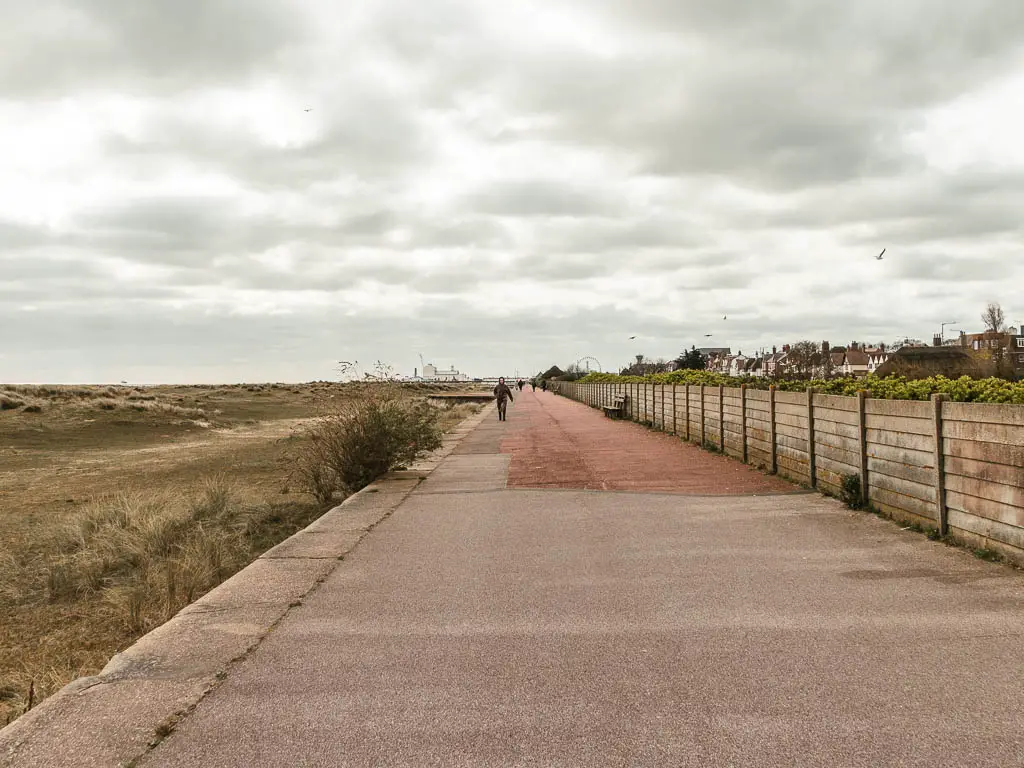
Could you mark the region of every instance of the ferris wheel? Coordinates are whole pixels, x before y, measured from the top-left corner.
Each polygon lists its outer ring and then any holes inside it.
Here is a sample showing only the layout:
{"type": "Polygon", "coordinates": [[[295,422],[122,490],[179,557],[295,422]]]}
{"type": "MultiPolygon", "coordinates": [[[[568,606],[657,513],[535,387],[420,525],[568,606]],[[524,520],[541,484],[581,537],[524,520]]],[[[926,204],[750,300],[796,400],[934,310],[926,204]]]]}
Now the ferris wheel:
{"type": "Polygon", "coordinates": [[[579,359],[576,363],[577,369],[588,372],[603,372],[599,361],[595,358],[590,356],[586,356],[579,359]]]}

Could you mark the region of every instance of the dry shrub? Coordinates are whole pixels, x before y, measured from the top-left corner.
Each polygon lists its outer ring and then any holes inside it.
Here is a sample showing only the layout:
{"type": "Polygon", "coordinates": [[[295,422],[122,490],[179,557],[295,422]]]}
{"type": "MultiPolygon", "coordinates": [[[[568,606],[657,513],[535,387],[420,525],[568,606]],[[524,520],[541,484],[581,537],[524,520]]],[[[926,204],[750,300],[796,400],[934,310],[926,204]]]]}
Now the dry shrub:
{"type": "Polygon", "coordinates": [[[389,471],[412,462],[418,457],[440,446],[442,433],[438,409],[421,400],[403,398],[397,388],[383,385],[366,388],[363,395],[339,404],[336,411],[316,421],[308,430],[296,457],[296,483],[322,503],[329,503],[336,492],[353,493],[389,471]]]}

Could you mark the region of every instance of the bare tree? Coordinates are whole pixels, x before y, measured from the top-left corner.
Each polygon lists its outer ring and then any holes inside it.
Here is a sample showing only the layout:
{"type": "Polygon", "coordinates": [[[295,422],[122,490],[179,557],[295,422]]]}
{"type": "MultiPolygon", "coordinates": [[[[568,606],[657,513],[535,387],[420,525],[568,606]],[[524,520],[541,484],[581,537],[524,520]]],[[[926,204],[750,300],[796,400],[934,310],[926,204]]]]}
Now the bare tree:
{"type": "Polygon", "coordinates": [[[792,345],[786,357],[786,377],[800,379],[808,379],[812,377],[816,370],[820,366],[822,353],[818,345],[814,342],[805,340],[792,345]]]}
{"type": "Polygon", "coordinates": [[[990,302],[980,317],[988,330],[996,332],[1003,332],[1005,329],[1005,314],[999,303],[990,302]]]}

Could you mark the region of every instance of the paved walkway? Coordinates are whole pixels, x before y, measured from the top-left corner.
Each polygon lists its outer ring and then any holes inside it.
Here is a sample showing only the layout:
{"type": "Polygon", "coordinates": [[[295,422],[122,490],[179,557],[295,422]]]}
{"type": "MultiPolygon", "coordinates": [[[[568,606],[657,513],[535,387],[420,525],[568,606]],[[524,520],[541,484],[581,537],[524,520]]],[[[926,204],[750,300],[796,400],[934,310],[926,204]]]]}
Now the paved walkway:
{"type": "Polygon", "coordinates": [[[706,495],[792,493],[800,490],[791,484],[721,455],[713,454],[665,433],[655,432],[632,422],[619,422],[606,418],[602,412],[548,392],[526,390],[520,394],[510,411],[507,431],[500,444],[500,450],[513,456],[507,485],[513,488],[577,488],[599,490],[656,491],[706,495]]]}
{"type": "MultiPolygon", "coordinates": [[[[520,398],[503,425],[491,416],[378,524],[240,661],[218,674],[222,680],[138,766],[147,767],[257,768],[261,766],[560,766],[1021,766],[1024,759],[1024,577],[813,494],[763,494],[768,478],[738,472],[730,479],[745,495],[685,495],[708,487],[666,462],[673,450],[698,473],[706,471],[705,457],[627,423],[596,423],[586,407],[539,393],[520,398]],[[574,490],[634,481],[645,493],[574,490]],[[551,443],[564,433],[578,451],[564,458],[551,443]],[[608,444],[635,452],[617,465],[608,444]],[[650,472],[639,457],[648,449],[661,469],[650,472]]],[[[144,701],[177,669],[149,654],[123,663],[125,681],[144,701]]],[[[53,709],[52,728],[66,728],[65,740],[119,729],[125,718],[112,717],[86,727],[53,709]]],[[[348,530],[337,515],[306,546],[289,544],[280,557],[326,552],[328,529],[348,530]]],[[[245,621],[232,614],[216,626],[244,633],[245,621]]],[[[375,497],[363,495],[367,515],[375,497]]]]}

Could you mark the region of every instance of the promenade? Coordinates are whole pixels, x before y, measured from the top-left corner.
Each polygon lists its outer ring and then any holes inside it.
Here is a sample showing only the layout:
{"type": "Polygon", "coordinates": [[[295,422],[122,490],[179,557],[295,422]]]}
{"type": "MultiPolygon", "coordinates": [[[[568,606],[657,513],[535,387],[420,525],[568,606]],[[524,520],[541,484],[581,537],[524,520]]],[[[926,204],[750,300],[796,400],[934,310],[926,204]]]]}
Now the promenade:
{"type": "MultiPolygon", "coordinates": [[[[247,652],[218,671],[210,690],[135,758],[136,768],[254,768],[260,766],[875,766],[1024,766],[1024,576],[1004,566],[987,563],[749,467],[546,392],[518,394],[504,424],[490,410],[424,478],[400,477],[404,496],[388,504],[388,483],[336,511],[318,530],[325,537],[372,509],[387,509],[323,575],[247,652]]],[[[43,765],[45,737],[36,738],[0,765],[43,765]]],[[[325,560],[326,537],[292,551],[295,559],[325,560]]],[[[87,728],[81,706],[66,718],[53,717],[49,729],[87,728]]],[[[52,757],[50,765],[92,765],[80,750],[52,757]]],[[[118,720],[96,717],[93,730],[118,729],[118,720]]]]}

